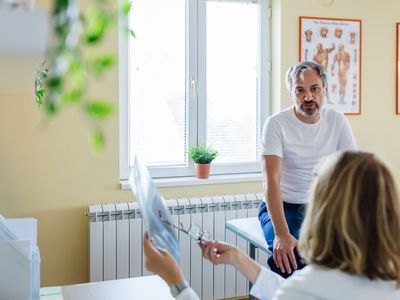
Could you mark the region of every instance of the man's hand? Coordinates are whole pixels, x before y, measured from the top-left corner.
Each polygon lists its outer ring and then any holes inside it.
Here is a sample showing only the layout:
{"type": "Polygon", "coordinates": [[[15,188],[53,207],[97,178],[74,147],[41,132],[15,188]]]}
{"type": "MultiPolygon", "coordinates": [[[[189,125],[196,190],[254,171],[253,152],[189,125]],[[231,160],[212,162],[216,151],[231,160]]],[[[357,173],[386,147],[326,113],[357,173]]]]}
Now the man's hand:
{"type": "Polygon", "coordinates": [[[297,265],[294,253],[295,249],[300,256],[300,252],[298,248],[298,241],[292,236],[289,234],[282,236],[276,235],[274,240],[273,251],[273,258],[275,263],[281,271],[283,273],[288,272],[286,273],[291,273],[293,267],[293,271],[297,269],[297,265]]]}
{"type": "Polygon", "coordinates": [[[143,245],[145,257],[145,265],[148,270],[158,275],[163,279],[170,285],[173,284],[177,284],[183,282],[184,278],[182,273],[174,259],[167,251],[156,248],[151,240],[148,239],[147,233],[145,233],[143,245]]]}

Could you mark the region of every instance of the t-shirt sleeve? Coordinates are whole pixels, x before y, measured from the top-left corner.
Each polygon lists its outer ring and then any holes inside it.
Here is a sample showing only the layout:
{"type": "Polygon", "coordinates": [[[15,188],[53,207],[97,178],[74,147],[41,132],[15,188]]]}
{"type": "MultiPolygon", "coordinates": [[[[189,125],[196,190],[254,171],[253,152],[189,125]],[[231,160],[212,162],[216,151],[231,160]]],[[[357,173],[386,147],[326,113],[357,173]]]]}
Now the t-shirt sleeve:
{"type": "Polygon", "coordinates": [[[263,128],[260,146],[260,151],[261,155],[275,155],[283,158],[283,145],[282,132],[281,128],[276,120],[272,118],[266,120],[263,128]]]}
{"type": "Polygon", "coordinates": [[[339,135],[338,148],[337,150],[358,150],[358,147],[356,142],[350,125],[348,121],[344,116],[345,115],[341,115],[341,123],[340,121],[341,126],[339,135]]]}

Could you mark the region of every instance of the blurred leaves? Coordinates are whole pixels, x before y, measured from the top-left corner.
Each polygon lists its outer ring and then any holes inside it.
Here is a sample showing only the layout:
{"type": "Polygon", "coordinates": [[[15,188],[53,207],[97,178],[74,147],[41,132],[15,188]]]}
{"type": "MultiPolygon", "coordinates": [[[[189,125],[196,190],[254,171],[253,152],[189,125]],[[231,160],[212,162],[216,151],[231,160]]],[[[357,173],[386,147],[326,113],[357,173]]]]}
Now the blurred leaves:
{"type": "Polygon", "coordinates": [[[136,38],[136,36],[135,32],[131,29],[128,28],[128,31],[130,35],[132,38],[136,38]]]}
{"type": "Polygon", "coordinates": [[[39,106],[43,103],[43,99],[45,92],[45,90],[43,89],[41,89],[37,91],[36,94],[36,98],[37,96],[36,100],[39,106]]]}
{"type": "Polygon", "coordinates": [[[84,15],[83,19],[86,26],[84,34],[84,39],[87,44],[93,44],[99,42],[104,36],[106,30],[109,26],[113,18],[108,11],[103,10],[100,8],[96,7],[88,10],[88,12],[84,15]]]}
{"type": "Polygon", "coordinates": [[[89,68],[97,78],[104,74],[104,72],[114,65],[116,60],[114,55],[112,54],[103,54],[105,55],[100,55],[91,59],[89,66],[89,68]]]}
{"type": "Polygon", "coordinates": [[[90,133],[90,143],[92,148],[94,152],[98,152],[102,151],[105,145],[105,139],[104,135],[102,131],[94,131],[90,133]]]}
{"type": "Polygon", "coordinates": [[[92,118],[96,120],[103,120],[109,117],[113,112],[113,105],[104,101],[98,100],[93,100],[95,101],[88,102],[86,106],[86,108],[88,115],[92,118]]]}
{"type": "Polygon", "coordinates": [[[131,10],[132,3],[128,0],[123,0],[122,3],[121,8],[121,12],[124,14],[128,14],[131,10]]]}
{"type": "Polygon", "coordinates": [[[35,89],[36,101],[39,107],[43,104],[44,96],[46,92],[44,86],[44,82],[47,78],[48,69],[46,67],[44,61],[40,66],[36,73],[34,87],[35,85],[35,89]]]}
{"type": "MultiPolygon", "coordinates": [[[[113,114],[114,108],[112,104],[102,99],[88,99],[87,94],[88,83],[93,79],[98,79],[106,73],[116,62],[115,55],[108,53],[96,53],[95,49],[100,49],[101,44],[112,25],[117,24],[118,14],[128,15],[131,9],[131,3],[126,0],[121,0],[118,11],[114,1],[106,0],[93,0],[93,4],[83,12],[80,9],[78,0],[54,0],[53,13],[53,25],[54,42],[46,60],[47,68],[43,62],[35,74],[35,91],[36,101],[39,107],[43,105],[47,115],[53,117],[62,109],[71,105],[79,105],[88,119],[91,129],[90,140],[93,150],[98,151],[104,148],[105,142],[105,137],[100,125],[113,114]]],[[[127,31],[131,37],[135,37],[135,32],[127,27],[127,31]]]]}
{"type": "Polygon", "coordinates": [[[83,93],[82,91],[77,89],[78,90],[71,90],[67,92],[64,93],[62,97],[62,102],[64,105],[68,105],[73,103],[75,102],[79,102],[83,93]]]}

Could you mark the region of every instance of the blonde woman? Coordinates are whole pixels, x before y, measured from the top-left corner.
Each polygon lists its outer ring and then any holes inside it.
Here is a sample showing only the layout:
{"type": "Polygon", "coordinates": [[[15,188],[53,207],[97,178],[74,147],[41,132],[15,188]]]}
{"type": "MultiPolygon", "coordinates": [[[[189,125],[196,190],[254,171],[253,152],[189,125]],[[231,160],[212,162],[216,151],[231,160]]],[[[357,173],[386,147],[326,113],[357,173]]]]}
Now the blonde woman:
{"type": "Polygon", "coordinates": [[[346,151],[331,156],[319,163],[315,171],[315,179],[311,199],[301,231],[299,244],[303,256],[309,264],[305,269],[297,271],[288,279],[284,279],[259,265],[235,247],[218,242],[213,242],[203,245],[203,255],[215,264],[224,263],[234,265],[253,283],[251,294],[261,299],[287,300],[292,299],[329,299],[400,300],[400,202],[393,178],[387,167],[371,153],[346,151]]]}

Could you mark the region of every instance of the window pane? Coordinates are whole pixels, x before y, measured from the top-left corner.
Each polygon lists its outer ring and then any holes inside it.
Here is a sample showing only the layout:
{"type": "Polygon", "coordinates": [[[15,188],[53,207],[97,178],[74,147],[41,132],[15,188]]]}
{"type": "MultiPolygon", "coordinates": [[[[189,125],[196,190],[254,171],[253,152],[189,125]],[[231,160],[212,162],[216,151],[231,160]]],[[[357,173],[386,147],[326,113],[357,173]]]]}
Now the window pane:
{"type": "Polygon", "coordinates": [[[134,0],[132,4],[132,10],[130,24],[136,35],[136,39],[132,39],[130,45],[130,161],[132,161],[134,152],[138,152],[145,160],[148,166],[163,165],[173,165],[186,164],[186,124],[185,77],[185,0],[134,0]]]}
{"type": "Polygon", "coordinates": [[[207,90],[207,142],[219,150],[220,154],[214,162],[219,163],[253,162],[258,160],[257,153],[258,132],[257,119],[258,100],[257,89],[257,60],[259,31],[258,26],[258,4],[250,3],[209,1],[207,5],[207,90]]]}

